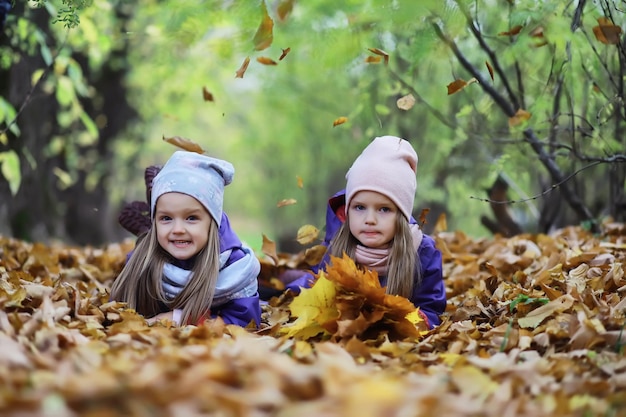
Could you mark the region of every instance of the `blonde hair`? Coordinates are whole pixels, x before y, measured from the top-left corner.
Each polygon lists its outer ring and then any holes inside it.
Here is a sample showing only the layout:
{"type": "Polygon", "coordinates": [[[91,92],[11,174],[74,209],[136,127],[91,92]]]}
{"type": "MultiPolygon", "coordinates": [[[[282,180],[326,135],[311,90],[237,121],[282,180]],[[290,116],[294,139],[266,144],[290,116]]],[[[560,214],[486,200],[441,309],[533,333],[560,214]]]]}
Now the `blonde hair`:
{"type": "MultiPolygon", "coordinates": [[[[396,232],[389,245],[389,255],[386,293],[411,298],[415,288],[421,285],[422,278],[421,263],[414,247],[410,225],[406,217],[398,210],[396,220],[396,232]]],[[[360,243],[350,231],[348,216],[329,245],[329,253],[336,257],[342,257],[344,253],[354,260],[356,248],[360,243]]]]}
{"type": "Polygon", "coordinates": [[[163,311],[165,305],[169,310],[182,309],[182,318],[181,323],[196,323],[209,311],[214,294],[219,272],[219,256],[220,252],[219,229],[215,220],[211,218],[207,244],[196,256],[189,281],[178,295],[172,300],[167,299],[162,287],[163,268],[172,258],[158,243],[155,221],[149,231],[138,239],[134,252],[111,287],[111,299],[127,303],[128,307],[147,317],[152,317],[163,311]]]}

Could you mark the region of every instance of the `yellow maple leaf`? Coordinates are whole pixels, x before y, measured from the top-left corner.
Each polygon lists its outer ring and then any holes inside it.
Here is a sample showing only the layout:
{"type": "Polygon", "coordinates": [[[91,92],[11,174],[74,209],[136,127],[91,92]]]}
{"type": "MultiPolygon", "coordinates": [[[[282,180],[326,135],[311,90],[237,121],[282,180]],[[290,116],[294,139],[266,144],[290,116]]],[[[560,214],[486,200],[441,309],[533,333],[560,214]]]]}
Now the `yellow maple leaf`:
{"type": "Polygon", "coordinates": [[[304,339],[312,338],[321,333],[328,333],[323,325],[336,321],[339,315],[335,302],[336,289],[334,284],[326,278],[323,272],[310,289],[302,289],[301,293],[293,299],[290,305],[290,309],[292,316],[297,317],[296,321],[283,327],[280,332],[290,337],[294,337],[304,339]]]}

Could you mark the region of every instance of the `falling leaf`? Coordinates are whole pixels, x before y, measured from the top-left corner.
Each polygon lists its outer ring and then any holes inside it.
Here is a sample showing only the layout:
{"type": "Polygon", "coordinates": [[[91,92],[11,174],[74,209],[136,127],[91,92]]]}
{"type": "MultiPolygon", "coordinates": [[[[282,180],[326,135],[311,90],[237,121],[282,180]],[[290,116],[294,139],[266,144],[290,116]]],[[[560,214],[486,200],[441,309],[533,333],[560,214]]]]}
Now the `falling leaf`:
{"type": "Polygon", "coordinates": [[[200,145],[188,139],[177,136],[167,138],[163,135],[163,140],[173,145],[190,152],[195,152],[201,154],[205,152],[200,145]]]}
{"type": "Polygon", "coordinates": [[[261,2],[262,8],[262,20],[255,34],[253,39],[254,49],[258,51],[263,50],[267,48],[272,44],[273,40],[273,27],[274,23],[268,13],[266,5],[264,0],[261,2]]]}
{"type": "Polygon", "coordinates": [[[258,62],[264,65],[277,65],[277,62],[267,57],[262,56],[256,58],[257,62],[258,62]]]}
{"type": "Polygon", "coordinates": [[[441,213],[438,218],[436,223],[435,224],[434,229],[435,233],[443,232],[447,231],[447,217],[445,213],[441,213]]]}
{"type": "Polygon", "coordinates": [[[528,112],[522,109],[519,109],[513,117],[509,118],[509,127],[512,127],[517,126],[530,119],[532,115],[528,112]]]}
{"type": "Polygon", "coordinates": [[[287,55],[290,52],[291,48],[289,47],[287,48],[282,50],[281,54],[279,58],[279,61],[282,61],[287,55]]]}
{"type": "MultiPolygon", "coordinates": [[[[376,48],[368,48],[369,51],[381,57],[383,57],[385,63],[387,66],[389,59],[389,54],[386,52],[380,49],[376,48]]],[[[380,59],[379,59],[375,62],[380,62],[380,59]]]]}
{"type": "Polygon", "coordinates": [[[539,38],[543,38],[544,36],[544,29],[542,26],[538,26],[529,33],[529,36],[539,38]]]}
{"type": "Polygon", "coordinates": [[[382,58],[379,56],[368,56],[364,59],[366,63],[377,64],[381,62],[382,58]]]}
{"type": "Polygon", "coordinates": [[[523,26],[521,25],[517,25],[513,27],[508,31],[498,33],[499,36],[513,36],[519,34],[523,28],[523,26]]]}
{"type": "Polygon", "coordinates": [[[461,79],[458,79],[447,85],[448,95],[450,95],[462,90],[469,85],[473,83],[478,82],[476,79],[477,78],[473,78],[468,81],[467,82],[461,79]]]}
{"type": "Polygon", "coordinates": [[[206,87],[203,86],[202,92],[204,101],[207,101],[214,102],[214,97],[212,93],[208,91],[206,87]]]}
{"type": "Polygon", "coordinates": [[[416,101],[414,96],[411,94],[409,94],[404,96],[397,100],[397,107],[402,110],[409,110],[414,106],[416,101]]]}
{"type": "Polygon", "coordinates": [[[419,219],[419,223],[422,227],[423,226],[427,224],[427,216],[430,211],[430,209],[429,208],[425,208],[420,212],[419,219]]]}
{"type": "Polygon", "coordinates": [[[243,62],[239,69],[236,72],[236,78],[243,78],[246,71],[250,62],[250,58],[248,57],[246,57],[243,62]]]}
{"type": "Polygon", "coordinates": [[[348,118],[343,116],[334,120],[333,125],[333,127],[335,127],[342,124],[346,123],[348,120],[348,118]]]}
{"type": "Polygon", "coordinates": [[[494,71],[491,65],[487,60],[485,63],[489,73],[492,80],[493,82],[494,80],[494,71]]]}
{"type": "Polygon", "coordinates": [[[276,246],[275,242],[270,239],[264,234],[262,236],[262,253],[263,253],[267,256],[274,261],[274,265],[277,265],[279,263],[278,254],[277,256],[276,246]]]}
{"type": "Polygon", "coordinates": [[[278,208],[286,206],[293,205],[297,203],[297,200],[295,199],[292,198],[288,199],[284,199],[278,202],[277,205],[278,208]]]}
{"type": "Polygon", "coordinates": [[[605,44],[619,44],[622,31],[621,27],[614,24],[610,20],[605,17],[601,17],[597,19],[598,25],[593,27],[593,32],[597,40],[605,44]]]}
{"type": "Polygon", "coordinates": [[[303,181],[302,177],[298,176],[296,176],[297,184],[298,188],[303,189],[303,181]]]}
{"type": "Polygon", "coordinates": [[[302,245],[307,245],[313,242],[318,239],[319,233],[319,229],[312,225],[304,225],[299,228],[297,234],[297,241],[302,245]]]}
{"type": "Polygon", "coordinates": [[[294,2],[294,0],[280,0],[277,7],[277,14],[280,21],[285,21],[289,15],[292,11],[294,2]]]}

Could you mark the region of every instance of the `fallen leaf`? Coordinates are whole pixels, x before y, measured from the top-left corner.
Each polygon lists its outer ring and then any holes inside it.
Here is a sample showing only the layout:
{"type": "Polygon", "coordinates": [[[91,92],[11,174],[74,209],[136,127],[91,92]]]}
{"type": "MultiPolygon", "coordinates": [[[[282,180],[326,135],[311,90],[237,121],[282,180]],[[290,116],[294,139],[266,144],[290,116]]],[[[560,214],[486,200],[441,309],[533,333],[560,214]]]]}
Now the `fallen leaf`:
{"type": "Polygon", "coordinates": [[[458,79],[447,85],[448,95],[450,95],[462,90],[469,85],[473,83],[478,82],[475,78],[473,78],[468,81],[467,82],[461,79],[458,79]]]}
{"type": "Polygon", "coordinates": [[[622,31],[621,27],[616,25],[607,18],[605,17],[601,17],[597,19],[598,25],[593,27],[593,32],[597,40],[605,44],[619,44],[622,31]]]}

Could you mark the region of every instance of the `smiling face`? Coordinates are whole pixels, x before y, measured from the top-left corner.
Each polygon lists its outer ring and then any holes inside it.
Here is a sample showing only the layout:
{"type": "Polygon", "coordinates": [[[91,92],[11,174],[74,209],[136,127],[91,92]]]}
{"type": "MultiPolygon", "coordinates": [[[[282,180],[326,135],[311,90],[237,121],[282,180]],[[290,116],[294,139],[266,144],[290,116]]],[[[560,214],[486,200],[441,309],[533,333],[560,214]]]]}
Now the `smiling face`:
{"type": "Polygon", "coordinates": [[[186,260],[191,258],[201,251],[207,244],[210,229],[214,223],[212,218],[203,205],[194,198],[186,194],[171,192],[160,196],[156,202],[155,215],[156,232],[158,242],[162,248],[175,258],[181,260],[186,260]]]}
{"type": "Polygon", "coordinates": [[[396,218],[398,214],[397,206],[387,197],[377,192],[364,190],[355,194],[351,200],[348,209],[348,214],[350,231],[355,238],[363,245],[370,248],[386,248],[395,235],[396,229],[396,218]]]}

